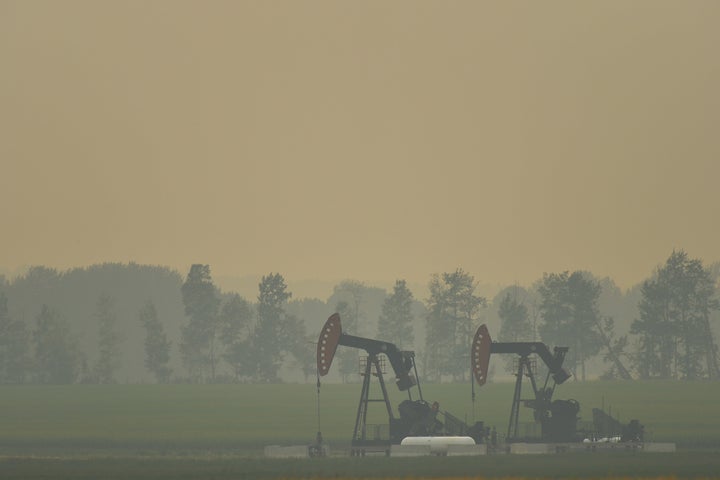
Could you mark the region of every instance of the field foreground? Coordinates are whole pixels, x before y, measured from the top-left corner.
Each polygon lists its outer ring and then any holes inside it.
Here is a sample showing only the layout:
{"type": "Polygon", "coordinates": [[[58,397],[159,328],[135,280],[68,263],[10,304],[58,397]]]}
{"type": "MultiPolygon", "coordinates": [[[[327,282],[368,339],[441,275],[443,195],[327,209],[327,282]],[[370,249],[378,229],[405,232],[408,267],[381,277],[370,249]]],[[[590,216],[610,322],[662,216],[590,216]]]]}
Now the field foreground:
{"type": "Polygon", "coordinates": [[[50,478],[59,479],[176,479],[344,479],[408,479],[513,478],[518,479],[553,478],[600,479],[655,478],[672,479],[720,478],[720,457],[717,452],[684,452],[669,454],[628,453],[624,452],[527,456],[453,457],[390,458],[384,457],[346,458],[322,458],[299,460],[275,460],[244,458],[182,457],[83,458],[63,459],[41,458],[0,458],[0,477],[5,480],[50,478]]]}
{"type": "MultiPolygon", "coordinates": [[[[81,385],[59,386],[0,386],[0,449],[9,448],[28,454],[45,448],[175,452],[179,450],[217,450],[261,452],[264,445],[277,444],[293,445],[313,442],[319,421],[324,438],[335,452],[347,447],[353,430],[360,384],[326,384],[321,387],[319,420],[317,416],[317,392],[314,384],[236,385],[81,385]]],[[[592,420],[592,407],[603,407],[624,422],[635,418],[645,425],[646,441],[674,442],[681,448],[720,448],[720,416],[716,414],[720,382],[569,382],[558,387],[554,399],[574,398],[581,403],[581,421],[592,420]]],[[[505,432],[513,391],[513,384],[491,383],[478,389],[476,401],[472,404],[469,384],[430,384],[422,386],[425,400],[440,402],[440,407],[469,422],[481,420],[488,426],[496,426],[499,433],[505,432]]],[[[381,405],[374,405],[369,414],[369,423],[387,423],[387,414],[381,405]]],[[[404,395],[390,387],[391,399],[395,412],[404,395]]],[[[521,421],[531,421],[531,410],[521,409],[521,421]]]]}
{"type": "MultiPolygon", "coordinates": [[[[720,478],[720,416],[715,414],[720,393],[720,382],[706,383],[661,382],[577,382],[559,387],[554,398],[574,398],[580,402],[582,419],[587,420],[592,407],[603,406],[624,422],[637,417],[645,426],[650,441],[677,442],[680,452],[668,454],[623,451],[544,455],[498,455],[471,457],[361,458],[345,457],[358,403],[359,384],[321,386],[321,429],[332,450],[333,457],[298,460],[273,460],[260,457],[264,445],[287,445],[312,443],[318,424],[315,385],[82,385],[60,386],[0,386],[0,479],[37,479],[41,478],[104,479],[203,479],[446,478],[720,478]]],[[[424,385],[425,399],[439,401],[442,408],[470,421],[483,420],[502,431],[507,421],[512,384],[488,384],[479,391],[475,405],[469,402],[469,385],[424,385]]],[[[403,396],[391,392],[395,409],[403,396]]]]}

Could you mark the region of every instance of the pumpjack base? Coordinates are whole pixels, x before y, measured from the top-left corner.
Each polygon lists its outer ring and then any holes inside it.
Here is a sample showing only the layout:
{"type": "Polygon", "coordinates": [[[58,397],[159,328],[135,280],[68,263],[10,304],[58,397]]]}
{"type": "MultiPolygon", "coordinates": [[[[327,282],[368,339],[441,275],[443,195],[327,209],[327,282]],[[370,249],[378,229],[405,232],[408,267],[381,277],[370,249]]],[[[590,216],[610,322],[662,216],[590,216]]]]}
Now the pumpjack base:
{"type": "Polygon", "coordinates": [[[365,440],[363,441],[354,441],[351,446],[350,453],[351,456],[358,456],[363,457],[369,455],[382,455],[389,456],[391,445],[389,441],[375,440],[365,440]]]}

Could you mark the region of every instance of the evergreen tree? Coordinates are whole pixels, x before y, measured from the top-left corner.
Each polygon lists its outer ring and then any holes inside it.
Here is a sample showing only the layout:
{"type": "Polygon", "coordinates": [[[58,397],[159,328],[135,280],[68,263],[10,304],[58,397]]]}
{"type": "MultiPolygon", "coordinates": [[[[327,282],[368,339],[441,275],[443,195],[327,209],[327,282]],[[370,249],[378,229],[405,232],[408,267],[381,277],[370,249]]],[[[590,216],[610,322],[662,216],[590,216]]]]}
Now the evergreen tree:
{"type": "Polygon", "coordinates": [[[399,346],[407,348],[412,348],[414,344],[414,336],[413,325],[414,317],[412,312],[413,294],[408,288],[405,280],[396,280],[392,295],[388,296],[382,306],[382,311],[378,323],[378,338],[384,340],[394,343],[399,346]]]}
{"type": "Polygon", "coordinates": [[[67,384],[75,381],[79,371],[81,356],[77,348],[77,344],[66,324],[55,310],[50,309],[47,305],[43,305],[40,313],[36,318],[36,326],[33,332],[34,356],[37,382],[47,384],[67,384]]]}
{"type": "Polygon", "coordinates": [[[145,351],[145,366],[155,377],[158,383],[168,383],[172,372],[171,368],[169,367],[171,342],[169,341],[165,332],[163,326],[158,317],[157,311],[153,302],[149,301],[140,309],[138,316],[140,322],[145,329],[146,333],[144,345],[145,351]]]}
{"type": "Polygon", "coordinates": [[[191,381],[197,381],[201,379],[205,370],[209,368],[211,381],[215,380],[218,359],[217,344],[217,336],[219,332],[218,312],[219,302],[210,272],[209,265],[193,264],[181,289],[182,298],[186,314],[189,318],[189,322],[182,330],[182,342],[180,348],[184,365],[189,370],[191,381]]]}

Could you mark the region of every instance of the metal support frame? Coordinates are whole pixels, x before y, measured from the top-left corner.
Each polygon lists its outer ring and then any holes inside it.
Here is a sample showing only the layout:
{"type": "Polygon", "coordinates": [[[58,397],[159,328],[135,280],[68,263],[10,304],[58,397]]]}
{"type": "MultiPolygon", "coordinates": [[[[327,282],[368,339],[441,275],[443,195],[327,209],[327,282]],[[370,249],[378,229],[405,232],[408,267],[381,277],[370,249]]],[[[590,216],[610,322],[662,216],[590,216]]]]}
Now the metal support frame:
{"type": "Polygon", "coordinates": [[[552,354],[547,346],[540,342],[493,342],[485,325],[481,325],[476,332],[471,348],[471,368],[475,379],[480,387],[485,384],[489,370],[489,360],[491,354],[515,354],[519,355],[514,394],[508,427],[507,436],[508,440],[517,440],[519,432],[519,413],[521,401],[527,406],[532,408],[534,412],[534,420],[539,423],[543,429],[543,438],[552,434],[545,431],[552,398],[556,385],[563,383],[572,375],[561,366],[569,347],[554,347],[552,354]],[[539,390],[536,382],[534,369],[528,357],[532,354],[537,354],[549,369],[543,386],[539,390]],[[521,400],[523,375],[528,375],[532,384],[534,399],[521,400]],[[553,381],[551,386],[548,386],[551,377],[553,381]]]}
{"type": "Polygon", "coordinates": [[[520,356],[518,362],[518,369],[516,373],[516,379],[513,399],[508,427],[507,436],[508,439],[518,439],[519,430],[519,416],[520,408],[523,377],[527,370],[527,374],[531,381],[533,392],[537,395],[537,390],[534,375],[530,361],[527,355],[523,356],[520,356]]]}
{"type": "Polygon", "coordinates": [[[362,389],[356,415],[356,420],[353,434],[351,454],[364,455],[366,447],[370,449],[384,448],[388,455],[390,442],[396,439],[399,443],[398,435],[402,434],[408,425],[402,423],[403,415],[396,419],[393,414],[388,393],[383,376],[381,360],[387,359],[395,375],[395,383],[399,390],[408,392],[408,400],[413,403],[412,387],[418,387],[419,403],[425,403],[417,375],[417,369],[414,352],[401,350],[395,345],[388,342],[354,336],[343,333],[339,314],[335,313],[329,317],[319,335],[316,351],[318,378],[328,373],[338,346],[343,346],[365,350],[368,355],[365,365],[361,366],[361,375],[364,375],[362,389]],[[388,416],[389,439],[381,438],[379,433],[368,439],[367,413],[369,402],[384,402],[388,416]],[[377,376],[382,392],[382,398],[370,399],[370,386],[372,374],[377,376]]]}
{"type": "Polygon", "coordinates": [[[365,367],[362,389],[358,406],[352,442],[352,446],[364,446],[368,441],[366,427],[368,407],[370,402],[384,402],[386,407],[390,423],[394,418],[388,394],[383,377],[378,358],[376,354],[369,353],[365,367]],[[372,372],[373,366],[382,391],[383,398],[371,399],[369,397],[372,372]]]}

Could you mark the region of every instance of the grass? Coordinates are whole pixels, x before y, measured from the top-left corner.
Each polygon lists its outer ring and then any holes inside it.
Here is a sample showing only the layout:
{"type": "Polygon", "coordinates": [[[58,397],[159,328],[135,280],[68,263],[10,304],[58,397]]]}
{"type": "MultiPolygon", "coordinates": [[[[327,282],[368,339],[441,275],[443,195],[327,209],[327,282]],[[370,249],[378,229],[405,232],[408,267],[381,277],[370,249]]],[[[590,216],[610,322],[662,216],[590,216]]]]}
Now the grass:
{"type": "Polygon", "coordinates": [[[33,458],[0,460],[0,478],[7,479],[72,478],[77,479],[151,479],[189,478],[238,479],[316,478],[391,478],[396,479],[419,478],[605,478],[609,479],[630,478],[720,478],[720,460],[717,453],[684,452],[672,454],[597,453],[531,456],[449,457],[390,458],[382,457],[327,458],[298,460],[268,460],[253,458],[138,458],[37,459],[33,458]]]}
{"type": "MultiPolygon", "coordinates": [[[[583,420],[590,420],[592,406],[609,408],[625,422],[637,417],[645,425],[652,441],[678,441],[681,447],[703,447],[671,454],[611,452],[522,456],[497,455],[481,457],[360,458],[340,457],[298,460],[269,460],[258,455],[265,444],[305,444],[311,442],[317,429],[315,385],[134,385],[0,386],[0,476],[3,480],[53,478],[91,479],[173,479],[386,478],[390,479],[423,478],[720,478],[720,416],[715,415],[720,383],[646,382],[590,382],[559,385],[555,398],[574,398],[580,402],[583,420]]],[[[441,408],[469,421],[482,420],[501,431],[505,429],[514,385],[498,383],[478,388],[473,409],[469,385],[423,385],[424,398],[441,402],[441,408]]],[[[347,447],[354,423],[360,386],[327,384],[321,387],[321,429],[335,452],[347,447]]],[[[385,422],[382,405],[376,405],[371,421],[385,422]]],[[[404,397],[391,385],[390,392],[394,408],[404,397]]],[[[530,419],[530,412],[524,409],[524,420],[530,419]]],[[[378,388],[370,393],[377,398],[378,388]]]]}
{"type": "MultiPolygon", "coordinates": [[[[95,448],[173,451],[185,449],[231,449],[259,450],[263,445],[309,443],[317,430],[316,397],[315,384],[299,385],[82,385],[60,386],[0,386],[0,448],[18,451],[40,448],[91,449],[95,448]]],[[[674,441],[683,446],[720,446],[720,416],[715,414],[720,393],[720,383],[650,382],[571,382],[557,388],[555,398],[574,398],[580,402],[582,420],[592,420],[591,409],[603,404],[624,422],[637,417],[645,426],[651,441],[674,441]]],[[[496,383],[477,389],[474,409],[468,385],[423,385],[423,396],[430,401],[439,400],[441,408],[469,421],[482,420],[502,432],[506,429],[513,384],[496,383]]],[[[360,385],[325,384],[321,389],[321,427],[325,439],[335,447],[347,445],[353,429],[360,385]]],[[[371,412],[370,422],[383,423],[387,419],[379,403],[371,412]]],[[[406,397],[390,385],[393,407],[406,397]]],[[[523,409],[524,420],[530,420],[530,410],[523,409]]],[[[379,388],[370,393],[378,397],[379,388]]]]}

